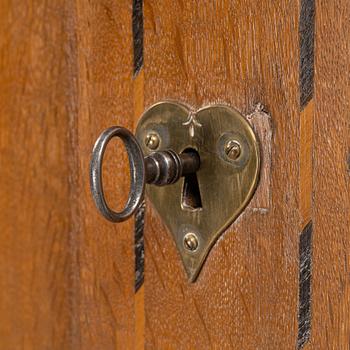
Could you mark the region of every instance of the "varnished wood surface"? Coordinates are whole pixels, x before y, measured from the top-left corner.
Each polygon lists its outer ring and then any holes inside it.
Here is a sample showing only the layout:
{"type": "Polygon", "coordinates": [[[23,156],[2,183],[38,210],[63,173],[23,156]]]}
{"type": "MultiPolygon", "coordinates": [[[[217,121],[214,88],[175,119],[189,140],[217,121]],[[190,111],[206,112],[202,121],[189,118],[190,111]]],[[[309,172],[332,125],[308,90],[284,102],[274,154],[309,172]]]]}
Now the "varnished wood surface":
{"type": "Polygon", "coordinates": [[[261,213],[268,212],[270,209],[271,204],[270,200],[271,196],[271,157],[272,137],[273,133],[271,120],[271,116],[266,113],[263,109],[264,107],[260,104],[258,104],[253,112],[245,117],[252,126],[258,140],[260,149],[260,165],[259,184],[257,187],[254,195],[246,210],[250,210],[257,211],[261,213]]]}
{"type": "Polygon", "coordinates": [[[349,258],[350,246],[350,178],[349,163],[350,137],[350,115],[348,106],[350,98],[349,83],[350,55],[349,41],[350,21],[350,3],[344,0],[335,2],[319,0],[316,5],[316,15],[315,102],[314,135],[313,139],[314,147],[313,180],[314,184],[313,197],[314,206],[313,211],[314,228],[313,243],[312,329],[311,346],[305,349],[349,349],[350,319],[350,283],[349,278],[350,262],[349,258]]]}
{"type": "Polygon", "coordinates": [[[71,178],[73,162],[70,154],[75,152],[71,144],[73,116],[71,112],[71,85],[69,68],[73,59],[71,55],[66,55],[65,51],[71,42],[66,33],[70,31],[70,8],[62,1],[46,3],[35,1],[25,4],[21,1],[1,1],[0,17],[0,197],[0,349],[62,349],[73,345],[71,334],[77,336],[76,324],[71,316],[75,306],[71,293],[71,286],[75,286],[71,248],[72,240],[77,231],[71,219],[74,202],[72,198],[73,183],[71,178]]]}
{"type": "Polygon", "coordinates": [[[311,100],[305,108],[300,112],[300,142],[299,146],[300,156],[300,171],[299,175],[300,187],[300,204],[301,226],[301,231],[312,219],[312,189],[313,167],[313,131],[314,109],[314,100],[311,100]]]}
{"type": "MultiPolygon", "coordinates": [[[[77,53],[77,82],[78,96],[75,123],[73,127],[76,132],[75,148],[78,162],[75,170],[77,190],[74,200],[78,216],[77,263],[75,272],[79,274],[79,287],[76,298],[79,305],[79,328],[81,336],[81,349],[113,349],[134,348],[134,271],[133,224],[132,220],[117,225],[106,221],[97,211],[92,201],[89,185],[89,165],[92,147],[98,135],[106,128],[112,125],[122,125],[133,130],[134,105],[133,100],[131,10],[130,1],[95,1],[88,3],[84,1],[76,1],[77,53]]],[[[119,209],[128,192],[128,169],[126,153],[119,142],[111,145],[107,151],[104,173],[110,175],[105,177],[105,190],[109,203],[119,203],[119,209]]]]}
{"type": "MultiPolygon", "coordinates": [[[[100,216],[93,205],[89,188],[89,165],[91,149],[99,133],[110,125],[120,124],[133,128],[133,103],[131,9],[129,1],[76,1],[42,2],[2,1],[0,15],[0,147],[1,152],[0,221],[0,349],[132,349],[134,345],[134,277],[133,226],[131,221],[118,225],[110,224],[100,216]]],[[[111,193],[110,200],[126,195],[128,182],[126,156],[119,147],[116,152],[117,157],[108,149],[106,172],[112,174],[106,181],[106,190],[111,193]]]]}
{"type": "MultiPolygon", "coordinates": [[[[312,292],[312,317],[311,336],[304,349],[347,349],[349,345],[349,210],[349,101],[348,76],[350,55],[348,42],[350,5],[345,1],[317,0],[316,22],[315,97],[301,109],[299,75],[299,1],[240,0],[198,1],[144,0],[144,65],[133,79],[132,1],[73,1],[55,2],[2,1],[0,16],[0,349],[222,349],[296,349],[298,333],[299,281],[299,237],[307,222],[313,221],[312,292]],[[106,222],[97,212],[91,200],[88,177],[90,154],[95,139],[104,128],[118,124],[134,129],[144,108],[163,99],[176,99],[197,108],[212,103],[225,103],[237,108],[245,115],[251,115],[261,103],[270,117],[271,139],[263,148],[270,167],[264,174],[263,186],[251,205],[225,233],[212,250],[196,283],[189,284],[171,236],[149,203],[146,209],[146,264],[145,285],[134,295],[134,230],[132,221],[117,225],[106,222]]],[[[127,158],[119,143],[115,142],[106,154],[106,192],[111,203],[124,199],[128,189],[127,158]]],[[[266,122],[255,127],[267,130],[266,122]]]]}
{"type": "Polygon", "coordinates": [[[287,349],[296,347],[298,295],[298,244],[300,228],[299,196],[299,154],[297,145],[299,141],[299,102],[298,29],[299,7],[297,2],[249,1],[218,1],[214,2],[180,1],[145,1],[145,105],[169,98],[180,100],[197,108],[210,103],[228,103],[246,115],[252,113],[258,103],[262,103],[271,116],[273,132],[271,152],[271,205],[266,213],[247,211],[222,237],[211,252],[196,283],[189,285],[171,237],[162,224],[157,214],[149,209],[145,228],[146,244],[145,305],[146,309],[146,349],[153,349],[287,349]]]}

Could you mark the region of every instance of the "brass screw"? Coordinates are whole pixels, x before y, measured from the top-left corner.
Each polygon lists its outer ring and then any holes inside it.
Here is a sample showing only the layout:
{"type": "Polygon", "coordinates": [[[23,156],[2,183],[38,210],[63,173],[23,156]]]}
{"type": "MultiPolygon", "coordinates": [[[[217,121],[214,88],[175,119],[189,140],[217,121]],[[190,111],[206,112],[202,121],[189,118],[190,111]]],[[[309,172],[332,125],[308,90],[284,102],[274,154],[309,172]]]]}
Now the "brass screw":
{"type": "Polygon", "coordinates": [[[225,152],[229,159],[230,158],[231,160],[235,160],[240,156],[241,152],[241,147],[238,141],[234,140],[230,140],[226,142],[225,147],[225,152]]]}
{"type": "Polygon", "coordinates": [[[149,149],[154,150],[158,148],[160,141],[159,136],[155,133],[149,132],[151,133],[148,133],[145,139],[145,144],[149,149]]]}
{"type": "Polygon", "coordinates": [[[187,233],[184,238],[184,245],[187,250],[191,251],[195,251],[198,247],[199,244],[197,236],[193,233],[189,232],[191,233],[187,233]]]}

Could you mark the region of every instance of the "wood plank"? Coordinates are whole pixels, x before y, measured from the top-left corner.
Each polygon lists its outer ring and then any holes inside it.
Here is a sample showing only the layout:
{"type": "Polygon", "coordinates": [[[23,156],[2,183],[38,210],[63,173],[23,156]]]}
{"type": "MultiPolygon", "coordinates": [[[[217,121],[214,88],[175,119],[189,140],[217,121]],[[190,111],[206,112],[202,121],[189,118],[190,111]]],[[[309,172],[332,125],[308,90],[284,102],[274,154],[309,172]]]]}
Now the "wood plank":
{"type": "Polygon", "coordinates": [[[72,214],[74,186],[71,175],[74,170],[74,152],[71,148],[76,93],[70,75],[76,74],[74,56],[71,50],[75,43],[68,34],[72,29],[72,5],[64,1],[47,2],[33,1],[2,1],[0,16],[0,208],[0,349],[67,349],[77,344],[72,336],[78,334],[73,314],[76,306],[71,293],[77,282],[73,269],[72,249],[75,243],[76,227],[71,220],[72,214]]]}
{"type": "Polygon", "coordinates": [[[145,104],[149,105],[163,99],[175,99],[197,107],[212,103],[226,103],[235,107],[246,115],[251,114],[258,103],[264,105],[271,117],[273,132],[271,154],[271,206],[267,212],[247,211],[222,237],[211,252],[196,283],[188,283],[173,241],[155,212],[148,208],[146,231],[146,264],[145,287],[146,321],[146,348],[182,348],[279,349],[295,349],[297,336],[298,270],[300,221],[299,204],[299,153],[295,147],[299,142],[299,44],[298,31],[299,7],[297,2],[253,1],[217,1],[213,2],[181,1],[149,1],[145,2],[145,104]]]}
{"type": "MultiPolygon", "coordinates": [[[[1,155],[0,221],[2,238],[0,247],[1,251],[0,341],[1,348],[11,349],[66,348],[134,348],[134,255],[132,222],[116,225],[106,222],[97,212],[92,202],[89,188],[88,171],[91,149],[96,138],[103,128],[115,124],[133,127],[131,11],[129,1],[115,3],[111,1],[87,3],[62,1],[55,4],[5,2],[1,12],[1,89],[0,93],[1,155]]],[[[111,201],[127,195],[127,161],[125,153],[119,148],[116,155],[108,150],[106,169],[110,176],[106,179],[106,187],[111,201]]]]}
{"type": "MultiPolygon", "coordinates": [[[[77,4],[78,82],[79,99],[78,106],[78,115],[74,127],[77,131],[74,147],[76,148],[79,165],[76,175],[77,181],[77,194],[74,199],[77,204],[79,234],[78,238],[78,269],[80,286],[78,294],[81,347],[85,349],[134,349],[134,231],[132,219],[124,223],[114,224],[106,221],[97,211],[93,204],[89,187],[88,172],[91,152],[94,142],[102,130],[113,125],[121,125],[133,130],[134,100],[132,38],[132,10],[130,1],[115,1],[109,0],[89,2],[78,0],[77,4]]],[[[128,193],[129,184],[127,155],[121,142],[113,141],[106,151],[104,170],[104,182],[107,199],[113,208],[120,210],[128,193]]]]}
{"type": "Polygon", "coordinates": [[[350,283],[349,279],[350,263],[349,255],[350,243],[350,172],[348,163],[350,146],[350,115],[348,106],[350,98],[349,83],[350,55],[349,39],[350,25],[350,4],[347,0],[335,1],[317,0],[316,7],[315,97],[314,142],[314,178],[314,202],[313,219],[314,223],[313,250],[312,318],[311,343],[309,349],[349,349],[350,321],[349,317],[350,309],[350,283]]]}

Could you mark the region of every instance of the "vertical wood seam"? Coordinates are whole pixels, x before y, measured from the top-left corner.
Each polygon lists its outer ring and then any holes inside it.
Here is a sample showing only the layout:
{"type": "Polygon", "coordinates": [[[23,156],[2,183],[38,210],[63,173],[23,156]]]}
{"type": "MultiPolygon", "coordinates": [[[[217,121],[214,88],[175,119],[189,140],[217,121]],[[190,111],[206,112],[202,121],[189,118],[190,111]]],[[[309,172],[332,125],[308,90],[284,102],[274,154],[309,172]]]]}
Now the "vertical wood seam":
{"type": "MultiPolygon", "coordinates": [[[[134,234],[135,268],[135,278],[134,282],[135,294],[134,304],[135,316],[135,349],[144,349],[145,323],[144,292],[144,228],[145,212],[146,206],[144,200],[142,204],[137,210],[135,214],[134,234]]],[[[134,120],[137,120],[143,111],[144,105],[143,91],[144,87],[143,62],[144,62],[143,53],[143,39],[144,35],[143,18],[143,0],[133,0],[132,17],[133,47],[133,67],[134,89],[134,120]]]]}
{"type": "Polygon", "coordinates": [[[311,296],[312,250],[312,232],[313,230],[312,221],[310,221],[303,230],[300,235],[299,244],[299,254],[300,258],[299,263],[299,301],[298,324],[298,330],[297,349],[301,349],[306,344],[310,338],[311,332],[311,296]]]}
{"type": "Polygon", "coordinates": [[[300,210],[302,225],[302,231],[299,238],[299,297],[298,322],[297,349],[300,349],[309,341],[311,333],[311,307],[312,237],[312,219],[311,215],[312,207],[312,173],[313,169],[312,152],[313,119],[314,109],[313,99],[314,89],[314,43],[315,21],[315,0],[301,0],[301,4],[299,22],[300,68],[299,78],[300,90],[300,170],[299,178],[300,182],[300,210]]]}
{"type": "MultiPolygon", "coordinates": [[[[138,81],[141,81],[143,77],[136,78],[143,66],[143,0],[133,0],[132,18],[133,36],[133,41],[134,71],[133,76],[135,80],[135,99],[139,99],[139,89],[137,89],[138,81]]],[[[135,294],[142,285],[144,280],[144,243],[143,234],[145,210],[145,202],[140,206],[135,213],[135,283],[135,294]]],[[[137,114],[141,113],[143,101],[135,101],[135,117],[138,118],[137,114]]],[[[141,89],[143,89],[142,85],[141,89]]]]}
{"type": "Polygon", "coordinates": [[[74,1],[71,6],[66,9],[66,19],[65,24],[67,33],[73,33],[68,36],[67,55],[69,60],[69,64],[67,64],[68,74],[70,78],[69,91],[67,107],[69,115],[69,122],[70,128],[68,132],[68,136],[71,146],[71,151],[68,158],[69,176],[69,193],[72,206],[70,213],[71,217],[70,219],[71,227],[69,234],[69,249],[71,269],[70,273],[71,289],[69,293],[69,303],[72,309],[70,317],[70,331],[71,345],[72,349],[81,347],[81,339],[79,319],[79,301],[80,287],[79,261],[78,256],[80,227],[79,220],[75,220],[76,217],[80,217],[78,213],[79,211],[79,204],[78,193],[81,191],[78,189],[79,183],[78,175],[76,171],[79,160],[79,152],[76,146],[78,142],[78,133],[77,122],[79,103],[78,73],[79,69],[78,45],[77,30],[77,6],[74,1]]]}
{"type": "Polygon", "coordinates": [[[134,77],[136,77],[140,71],[143,66],[143,0],[133,0],[132,19],[133,44],[133,51],[134,77]]]}
{"type": "Polygon", "coordinates": [[[299,24],[300,55],[300,109],[302,110],[308,103],[312,99],[314,90],[314,34],[315,12],[315,0],[301,0],[301,6],[299,24]]]}
{"type": "Polygon", "coordinates": [[[135,293],[137,293],[140,288],[143,284],[144,280],[144,229],[145,207],[145,202],[144,200],[137,210],[135,214],[135,272],[135,293]]]}

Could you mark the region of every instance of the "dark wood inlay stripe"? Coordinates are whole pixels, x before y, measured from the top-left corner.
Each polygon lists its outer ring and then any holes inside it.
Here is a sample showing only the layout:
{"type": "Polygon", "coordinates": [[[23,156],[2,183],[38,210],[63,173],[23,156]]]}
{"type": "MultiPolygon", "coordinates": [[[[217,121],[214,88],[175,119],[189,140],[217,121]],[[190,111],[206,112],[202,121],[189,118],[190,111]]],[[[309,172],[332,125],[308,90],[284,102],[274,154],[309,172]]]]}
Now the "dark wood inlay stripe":
{"type": "Polygon", "coordinates": [[[144,237],[143,233],[144,229],[145,205],[144,201],[141,206],[137,210],[135,214],[135,292],[137,292],[142,285],[144,281],[144,237]]]}
{"type": "Polygon", "coordinates": [[[143,23],[143,0],[133,0],[132,19],[133,41],[133,58],[134,68],[133,66],[134,78],[138,74],[141,69],[143,65],[143,30],[144,32],[143,23]]]}
{"type": "Polygon", "coordinates": [[[300,109],[302,110],[313,97],[314,85],[314,39],[315,17],[315,0],[301,0],[301,9],[299,23],[300,56],[300,109]]]}
{"type": "Polygon", "coordinates": [[[306,344],[310,337],[311,331],[311,283],[312,261],[312,222],[310,221],[303,230],[300,235],[299,246],[299,254],[300,258],[299,263],[299,301],[298,324],[298,331],[297,348],[300,349],[306,344]]]}

